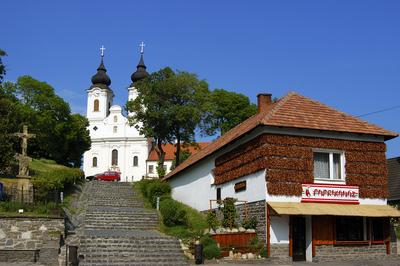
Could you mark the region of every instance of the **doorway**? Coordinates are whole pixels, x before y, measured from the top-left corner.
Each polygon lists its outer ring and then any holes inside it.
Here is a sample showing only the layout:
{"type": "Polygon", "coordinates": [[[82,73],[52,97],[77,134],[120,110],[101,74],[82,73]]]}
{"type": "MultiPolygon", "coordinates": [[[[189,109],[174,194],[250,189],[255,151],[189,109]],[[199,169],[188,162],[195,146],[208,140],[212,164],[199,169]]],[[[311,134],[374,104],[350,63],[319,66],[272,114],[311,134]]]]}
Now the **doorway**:
{"type": "Polygon", "coordinates": [[[306,259],[306,221],[305,217],[301,216],[291,216],[292,247],[293,261],[305,261],[306,259]]]}

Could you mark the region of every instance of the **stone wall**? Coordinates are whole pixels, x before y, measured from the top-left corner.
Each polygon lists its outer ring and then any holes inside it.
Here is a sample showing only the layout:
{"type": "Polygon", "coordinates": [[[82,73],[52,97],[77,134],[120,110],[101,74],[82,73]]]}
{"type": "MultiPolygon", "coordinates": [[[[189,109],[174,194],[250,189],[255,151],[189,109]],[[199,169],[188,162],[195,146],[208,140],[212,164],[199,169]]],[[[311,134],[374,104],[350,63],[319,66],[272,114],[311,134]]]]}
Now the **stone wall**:
{"type": "MultiPolygon", "coordinates": [[[[250,219],[250,217],[254,217],[258,220],[256,231],[258,238],[264,242],[262,243],[266,243],[266,203],[263,199],[262,201],[251,202],[246,204],[247,206],[247,214],[250,219]]],[[[245,216],[245,204],[241,204],[236,206],[237,211],[240,221],[240,222],[244,220],[245,216]]]]}
{"type": "Polygon", "coordinates": [[[313,259],[314,262],[337,261],[356,260],[361,259],[366,260],[364,259],[369,259],[386,258],[386,247],[383,243],[378,245],[371,245],[345,246],[323,245],[316,246],[316,255],[313,259]]]}
{"type": "Polygon", "coordinates": [[[271,244],[270,247],[270,259],[277,263],[286,263],[292,261],[292,259],[289,255],[289,244],[271,244]]]}
{"type": "Polygon", "coordinates": [[[60,235],[64,233],[64,219],[62,218],[25,217],[6,217],[2,216],[0,219],[0,261],[16,262],[17,261],[27,261],[31,262],[38,261],[46,265],[57,265],[60,235]],[[10,251],[12,251],[12,255],[10,255],[10,251]]]}

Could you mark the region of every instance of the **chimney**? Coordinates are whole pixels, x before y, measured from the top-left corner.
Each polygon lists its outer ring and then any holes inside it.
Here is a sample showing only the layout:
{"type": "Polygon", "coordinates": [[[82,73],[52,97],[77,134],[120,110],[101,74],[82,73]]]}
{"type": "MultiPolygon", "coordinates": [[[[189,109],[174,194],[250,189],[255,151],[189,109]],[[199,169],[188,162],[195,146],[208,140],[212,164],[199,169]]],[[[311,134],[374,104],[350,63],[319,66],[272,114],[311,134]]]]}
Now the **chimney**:
{"type": "Polygon", "coordinates": [[[258,113],[264,112],[268,111],[271,107],[272,102],[271,98],[272,94],[266,93],[261,93],[257,95],[258,105],[258,113]]]}

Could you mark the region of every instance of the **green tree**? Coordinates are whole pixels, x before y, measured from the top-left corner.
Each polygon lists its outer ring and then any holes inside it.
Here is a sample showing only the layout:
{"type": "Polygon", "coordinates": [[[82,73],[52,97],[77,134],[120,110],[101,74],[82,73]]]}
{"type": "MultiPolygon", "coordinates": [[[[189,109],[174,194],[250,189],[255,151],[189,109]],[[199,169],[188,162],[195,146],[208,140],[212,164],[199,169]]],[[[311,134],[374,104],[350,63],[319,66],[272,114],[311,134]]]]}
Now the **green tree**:
{"type": "Polygon", "coordinates": [[[163,166],[165,157],[165,153],[162,148],[162,145],[176,141],[176,149],[175,156],[176,166],[180,163],[181,142],[191,142],[194,140],[195,130],[204,115],[205,107],[205,102],[209,93],[207,83],[198,79],[196,75],[186,72],[180,71],[174,72],[171,68],[167,67],[138,82],[136,85],[138,92],[138,97],[134,100],[127,103],[127,109],[134,114],[129,119],[131,124],[135,124],[141,134],[153,139],[155,149],[159,158],[157,170],[160,177],[164,176],[163,166]]]}
{"type": "Polygon", "coordinates": [[[206,135],[213,135],[218,134],[222,135],[251,116],[257,113],[257,109],[256,105],[251,103],[248,97],[242,94],[228,91],[223,89],[215,89],[210,93],[209,102],[209,108],[206,116],[201,126],[202,133],[206,135]]]}
{"type": "MultiPolygon", "coordinates": [[[[188,158],[193,154],[189,151],[184,149],[180,152],[180,156],[179,160],[181,164],[183,162],[188,158]]],[[[176,166],[176,160],[175,158],[172,162],[171,166],[171,170],[173,170],[176,166]]]]}
{"type": "Polygon", "coordinates": [[[7,55],[6,52],[1,49],[0,50],[0,84],[1,84],[6,73],[6,71],[5,66],[2,61],[2,57],[6,56],[7,55]]]}
{"type": "MultiPolygon", "coordinates": [[[[88,124],[88,120],[80,115],[71,115],[70,107],[63,99],[55,94],[54,90],[49,84],[37,80],[29,76],[23,76],[18,78],[17,83],[5,82],[1,88],[1,93],[11,106],[13,113],[8,122],[7,130],[13,132],[20,131],[23,124],[29,125],[29,131],[36,134],[36,138],[30,140],[28,148],[29,155],[35,158],[45,158],[52,159],[61,164],[79,167],[81,164],[81,157],[84,151],[90,149],[90,140],[89,133],[86,127],[88,124]]],[[[19,150],[19,143],[15,146],[14,153],[19,150]]]]}
{"type": "Polygon", "coordinates": [[[12,122],[15,115],[14,105],[13,100],[16,100],[8,90],[8,84],[3,84],[3,80],[6,73],[6,69],[1,57],[6,56],[6,52],[0,49],[0,173],[4,173],[5,171],[12,161],[14,156],[13,143],[12,138],[10,134],[12,129],[12,122]]]}

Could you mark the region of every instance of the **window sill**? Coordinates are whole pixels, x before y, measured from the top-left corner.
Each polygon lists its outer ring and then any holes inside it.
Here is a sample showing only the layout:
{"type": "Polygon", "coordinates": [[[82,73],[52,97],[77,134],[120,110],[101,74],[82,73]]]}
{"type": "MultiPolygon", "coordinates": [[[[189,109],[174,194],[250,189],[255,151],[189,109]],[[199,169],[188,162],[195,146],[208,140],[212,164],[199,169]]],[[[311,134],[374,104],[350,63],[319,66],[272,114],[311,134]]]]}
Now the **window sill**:
{"type": "Polygon", "coordinates": [[[346,185],[346,181],[341,179],[314,179],[314,183],[321,184],[337,184],[346,185]]]}

